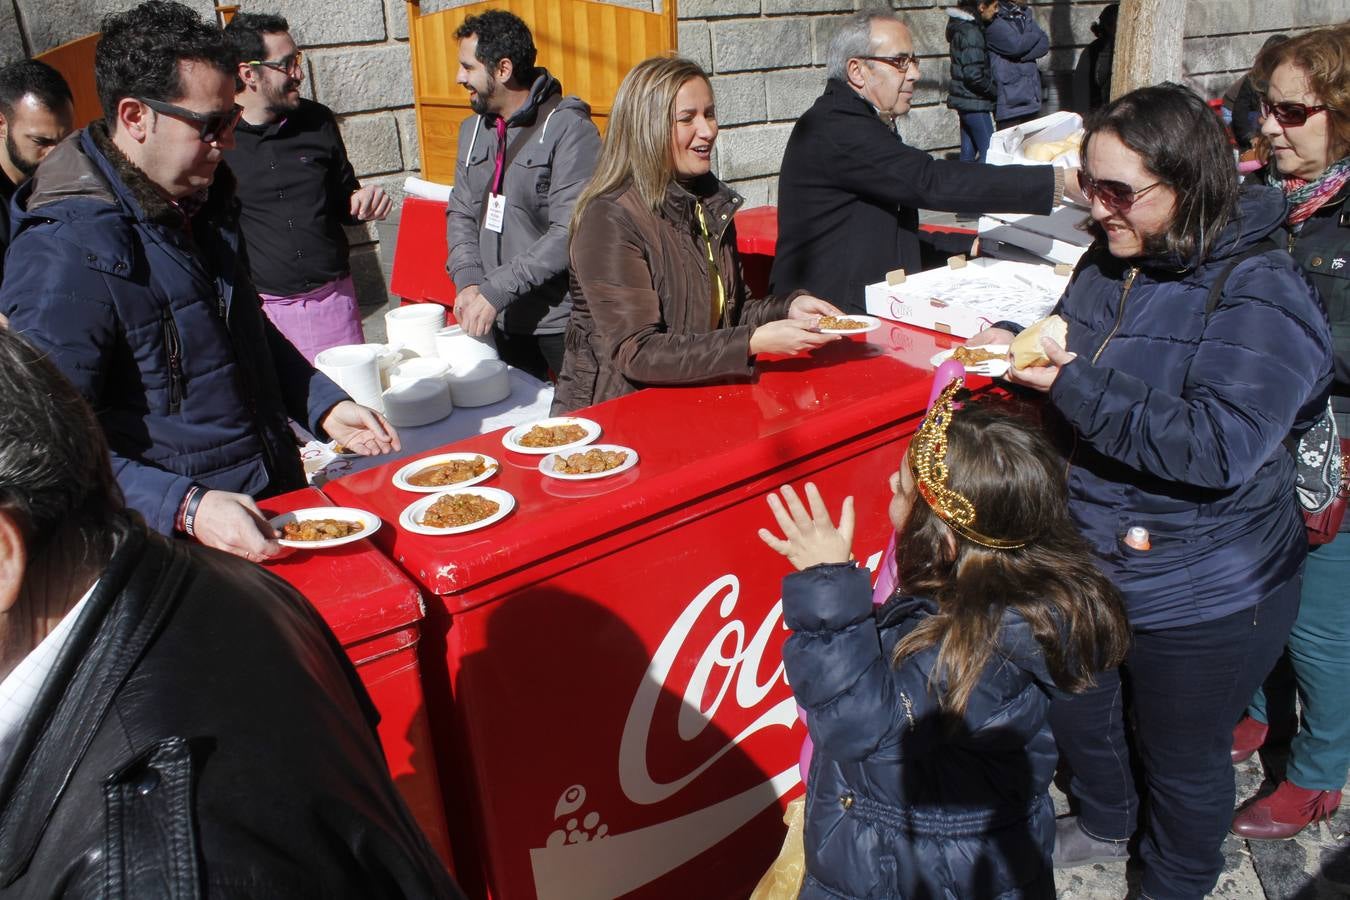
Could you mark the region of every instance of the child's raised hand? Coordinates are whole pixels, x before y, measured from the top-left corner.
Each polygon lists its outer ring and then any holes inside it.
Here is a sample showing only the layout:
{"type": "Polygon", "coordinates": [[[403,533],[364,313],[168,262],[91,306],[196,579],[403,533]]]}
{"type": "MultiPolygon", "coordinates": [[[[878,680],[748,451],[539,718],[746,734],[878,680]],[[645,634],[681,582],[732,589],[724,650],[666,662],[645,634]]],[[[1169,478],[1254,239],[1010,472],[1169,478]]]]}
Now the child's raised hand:
{"type": "Polygon", "coordinates": [[[852,558],[851,548],[854,529],[854,509],[852,496],[846,497],[841,508],[839,524],[836,528],[815,485],[809,481],[804,488],[810,509],[809,514],[791,485],[782,485],[779,490],[783,499],[776,494],[770,493],[767,499],[774,516],[784,535],[781,539],[767,529],[759,529],[758,536],[772,549],[788,558],[798,571],[820,564],[845,562],[852,558]]]}

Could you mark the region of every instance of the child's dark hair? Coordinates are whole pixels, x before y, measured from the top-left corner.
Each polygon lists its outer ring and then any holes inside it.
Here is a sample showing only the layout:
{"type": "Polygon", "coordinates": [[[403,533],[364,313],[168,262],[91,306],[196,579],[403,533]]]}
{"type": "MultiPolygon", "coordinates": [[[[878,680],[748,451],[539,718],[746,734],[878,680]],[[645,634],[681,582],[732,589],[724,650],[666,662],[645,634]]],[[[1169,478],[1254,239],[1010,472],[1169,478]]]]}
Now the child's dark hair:
{"type": "Polygon", "coordinates": [[[943,685],[941,703],[951,713],[962,715],[973,691],[996,650],[1004,609],[1013,608],[1027,621],[1044,654],[1048,670],[1060,688],[1074,693],[1092,686],[1094,672],[1119,664],[1128,649],[1129,631],[1118,591],[1095,565],[1089,546],[1069,517],[1064,463],[1037,427],[1010,412],[987,403],[967,403],[953,414],[947,433],[948,486],[968,498],[976,509],[979,531],[990,536],[1035,536],[1026,546],[1010,550],[990,549],[959,536],[916,494],[912,508],[896,539],[898,582],[906,593],[932,596],[940,611],[899,641],[893,663],[936,644],[940,649],[931,680],[943,685]]]}

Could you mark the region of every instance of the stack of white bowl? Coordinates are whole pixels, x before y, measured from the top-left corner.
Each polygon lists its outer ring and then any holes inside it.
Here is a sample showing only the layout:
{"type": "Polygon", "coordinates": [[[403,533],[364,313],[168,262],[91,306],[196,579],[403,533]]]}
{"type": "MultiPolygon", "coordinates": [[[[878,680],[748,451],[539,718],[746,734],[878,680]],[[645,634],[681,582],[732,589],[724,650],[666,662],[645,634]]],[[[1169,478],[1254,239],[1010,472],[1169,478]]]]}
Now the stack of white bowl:
{"type": "Polygon", "coordinates": [[[389,388],[383,394],[386,416],[395,427],[414,427],[438,421],[451,414],[454,405],[447,380],[448,366],[444,361],[434,358],[410,358],[399,363],[389,370],[389,388]]]}
{"type": "Polygon", "coordinates": [[[454,404],[463,407],[476,407],[490,405],[508,397],[511,392],[508,368],[499,358],[490,334],[480,337],[469,336],[458,324],[441,329],[436,336],[437,355],[449,366],[448,381],[454,404]]]}

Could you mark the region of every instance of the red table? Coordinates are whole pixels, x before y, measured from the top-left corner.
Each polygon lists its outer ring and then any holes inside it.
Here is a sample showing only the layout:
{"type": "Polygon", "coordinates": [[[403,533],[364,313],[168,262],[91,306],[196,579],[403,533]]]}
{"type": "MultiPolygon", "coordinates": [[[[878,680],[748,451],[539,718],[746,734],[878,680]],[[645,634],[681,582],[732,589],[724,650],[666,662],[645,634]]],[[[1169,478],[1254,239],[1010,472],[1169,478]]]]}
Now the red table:
{"type": "MultiPolygon", "coordinates": [[[[451,862],[447,828],[419,673],[417,648],[423,611],[420,591],[371,541],[363,540],[341,547],[312,552],[298,551],[268,564],[267,569],[290,583],[311,601],[337,636],[381,715],[378,732],[393,778],[417,820],[442,859],[451,862]]],[[[333,505],[318,489],[308,488],[260,501],[259,506],[268,517],[303,508],[333,505]]]]}
{"type": "Polygon", "coordinates": [[[502,471],[485,484],[509,490],[519,503],[508,518],[482,531],[450,537],[413,536],[392,524],[415,496],[391,487],[394,463],[343,478],[324,487],[337,502],[375,511],[387,524],[374,538],[422,587],[428,600],[420,657],[460,879],[472,895],[503,898],[744,897],[774,855],[782,838],[781,803],[800,790],[796,762],[803,735],[781,666],[782,628],[779,586],[788,564],[761,544],[754,531],[772,522],[764,496],[781,483],[817,482],[833,508],[852,493],[859,513],[856,552],[874,565],[887,537],[888,478],[921,417],[931,383],[930,357],[956,339],[889,324],[865,337],[838,342],[810,357],[763,362],[755,383],[643,391],[587,411],[604,429],[602,440],[637,448],[641,464],[614,479],[575,483],[546,479],[536,470],[538,459],[504,451],[498,433],[461,441],[454,449],[487,452],[502,461],[502,471]]]}

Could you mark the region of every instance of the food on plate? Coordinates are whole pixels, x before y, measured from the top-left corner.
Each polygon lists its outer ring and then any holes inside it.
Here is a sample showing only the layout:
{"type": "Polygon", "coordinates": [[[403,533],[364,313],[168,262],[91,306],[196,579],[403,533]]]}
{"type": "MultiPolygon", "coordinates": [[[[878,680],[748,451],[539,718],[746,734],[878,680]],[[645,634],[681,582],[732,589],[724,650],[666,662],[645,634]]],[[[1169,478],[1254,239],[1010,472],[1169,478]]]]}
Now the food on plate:
{"type": "Polygon", "coordinates": [[[496,513],[500,506],[498,502],[470,493],[444,495],[439,498],[427,508],[419,525],[435,528],[446,528],[459,527],[480,521],[496,513]]]}
{"type": "Polygon", "coordinates": [[[628,453],[624,451],[593,449],[564,456],[560,454],[556,456],[553,467],[555,472],[570,475],[592,474],[608,471],[622,465],[628,458],[628,453]]]}
{"type": "Polygon", "coordinates": [[[987,361],[1004,359],[1007,354],[1006,349],[1002,352],[990,351],[987,347],[981,346],[972,347],[966,346],[960,346],[953,351],[952,358],[966,365],[972,365],[987,361]]]}
{"type": "Polygon", "coordinates": [[[1041,338],[1049,337],[1062,347],[1067,346],[1067,322],[1057,315],[1052,315],[1029,326],[1012,340],[1010,347],[1014,367],[1019,369],[1052,365],[1041,345],[1041,338]]]}
{"type": "Polygon", "coordinates": [[[476,456],[471,459],[456,459],[435,464],[420,470],[407,478],[408,483],[421,487],[449,485],[459,483],[480,476],[490,468],[497,468],[494,463],[491,467],[482,456],[476,456]]]}
{"type": "Polygon", "coordinates": [[[821,329],[838,330],[862,330],[868,328],[868,323],[854,319],[826,315],[820,318],[818,327],[821,329]]]}
{"type": "Polygon", "coordinates": [[[518,439],[518,443],[523,447],[537,448],[561,446],[583,440],[586,436],[586,431],[582,426],[574,424],[547,426],[535,425],[528,432],[518,439]]]}
{"type": "Polygon", "coordinates": [[[340,443],[335,443],[332,449],[332,452],[337,455],[343,455],[352,453],[352,451],[344,445],[340,443]]]}
{"type": "Polygon", "coordinates": [[[364,524],[359,521],[328,519],[309,519],[286,523],[282,529],[283,539],[294,541],[321,541],[346,537],[364,530],[364,524]]]}

